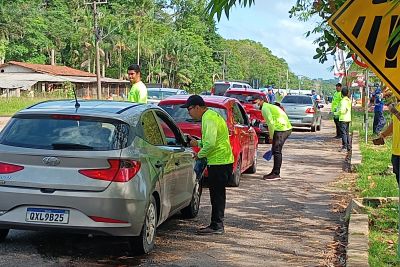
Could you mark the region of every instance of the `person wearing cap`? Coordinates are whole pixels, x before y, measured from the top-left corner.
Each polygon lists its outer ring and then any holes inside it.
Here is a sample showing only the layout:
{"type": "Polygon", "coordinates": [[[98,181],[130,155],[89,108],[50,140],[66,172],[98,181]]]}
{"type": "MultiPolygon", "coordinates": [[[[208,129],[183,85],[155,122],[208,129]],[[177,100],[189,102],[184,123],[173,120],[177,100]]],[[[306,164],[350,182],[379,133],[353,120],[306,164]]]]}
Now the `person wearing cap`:
{"type": "Polygon", "coordinates": [[[336,135],[334,138],[338,139],[341,138],[341,134],[339,122],[339,117],[335,115],[335,112],[337,112],[338,107],[342,98],[341,89],[342,91],[342,85],[341,83],[337,83],[336,86],[336,91],[333,97],[331,107],[331,111],[334,115],[333,114],[333,119],[335,124],[336,130],[336,135]]]}
{"type": "Polygon", "coordinates": [[[254,101],[256,109],[261,109],[263,117],[267,123],[269,132],[270,139],[270,143],[272,143],[272,152],[274,160],[273,168],[271,173],[263,176],[263,179],[269,181],[282,179],[280,177],[280,171],[282,163],[282,149],[284,144],[286,140],[290,135],[292,131],[292,127],[287,115],[281,108],[273,104],[266,103],[262,97],[258,96],[254,101]]]}
{"type": "Polygon", "coordinates": [[[341,91],[342,97],[336,112],[333,115],[338,116],[339,120],[340,136],[341,134],[342,142],[342,148],[338,150],[340,151],[338,152],[347,152],[351,150],[351,142],[350,137],[349,130],[351,119],[351,114],[352,104],[350,98],[348,97],[349,91],[347,87],[343,87],[341,91]]]}
{"type": "Polygon", "coordinates": [[[383,112],[384,104],[383,95],[382,91],[380,87],[377,87],[375,91],[372,95],[374,99],[374,112],[373,129],[373,133],[377,135],[381,132],[384,127],[386,123],[385,116],[384,118],[383,112]]]}
{"type": "Polygon", "coordinates": [[[383,131],[379,133],[379,138],[384,139],[389,136],[392,136],[392,157],[393,173],[395,173],[398,185],[400,185],[400,103],[396,104],[398,105],[394,104],[389,105],[389,111],[392,115],[392,121],[387,128],[383,131]]]}
{"type": "Polygon", "coordinates": [[[147,96],[148,95],[146,86],[145,85],[141,80],[141,71],[140,66],[136,64],[132,64],[132,65],[128,67],[128,77],[132,85],[132,86],[128,94],[128,101],[139,103],[144,103],[146,104],[148,99],[147,96]]]}
{"type": "Polygon", "coordinates": [[[192,147],[199,146],[201,150],[194,157],[196,160],[206,158],[207,162],[209,190],[212,209],[211,216],[211,222],[209,226],[200,229],[196,232],[201,235],[220,234],[224,234],[224,216],[226,201],[226,185],[229,179],[232,175],[234,158],[230,144],[228,128],[226,122],[222,116],[216,112],[207,108],[202,97],[198,95],[191,95],[186,102],[181,108],[187,108],[189,115],[196,120],[201,120],[201,124],[202,136],[201,140],[196,140],[191,137],[190,144],[192,147]]]}

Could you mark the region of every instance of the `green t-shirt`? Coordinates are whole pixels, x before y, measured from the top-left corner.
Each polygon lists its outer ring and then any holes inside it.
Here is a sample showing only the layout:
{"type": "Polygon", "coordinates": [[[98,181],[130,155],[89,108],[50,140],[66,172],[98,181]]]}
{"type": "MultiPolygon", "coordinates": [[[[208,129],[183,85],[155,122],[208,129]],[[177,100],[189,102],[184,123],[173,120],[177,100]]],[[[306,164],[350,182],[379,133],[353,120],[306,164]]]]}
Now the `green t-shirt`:
{"type": "Polygon", "coordinates": [[[222,165],[229,164],[234,162],[234,158],[231,147],[230,143],[229,134],[228,128],[226,122],[223,117],[216,112],[212,110],[207,110],[202,117],[202,138],[200,144],[201,149],[198,154],[198,158],[207,158],[207,165],[222,165]]]}
{"type": "Polygon", "coordinates": [[[138,83],[133,84],[128,94],[128,101],[139,103],[147,103],[147,89],[145,85],[142,81],[136,82],[138,83]]]}
{"type": "Polygon", "coordinates": [[[264,103],[262,107],[262,114],[268,126],[269,135],[272,140],[275,131],[286,131],[292,129],[292,126],[286,113],[279,107],[275,105],[267,103],[264,103]]]}
{"type": "Polygon", "coordinates": [[[342,100],[342,95],[341,91],[336,91],[334,95],[332,100],[331,111],[334,113],[338,111],[339,110],[337,110],[341,100],[342,100]]]}

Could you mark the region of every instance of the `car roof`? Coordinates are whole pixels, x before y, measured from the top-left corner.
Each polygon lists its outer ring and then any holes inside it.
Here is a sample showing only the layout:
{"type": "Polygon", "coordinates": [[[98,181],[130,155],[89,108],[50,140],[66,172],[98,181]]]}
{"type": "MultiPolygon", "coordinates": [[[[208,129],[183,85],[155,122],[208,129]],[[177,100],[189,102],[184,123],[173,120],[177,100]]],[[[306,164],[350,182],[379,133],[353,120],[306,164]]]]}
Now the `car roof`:
{"type": "Polygon", "coordinates": [[[75,100],[52,100],[39,103],[17,112],[14,116],[30,114],[34,114],[38,115],[43,114],[63,114],[87,116],[102,117],[116,119],[131,123],[133,122],[132,118],[136,118],[145,110],[153,108],[163,110],[154,104],[143,104],[124,101],[94,100],[78,100],[80,107],[76,109],[75,106],[75,100]]]}
{"type": "Polygon", "coordinates": [[[173,88],[148,88],[148,91],[157,91],[172,92],[185,91],[185,90],[173,88]]]}
{"type": "MultiPolygon", "coordinates": [[[[207,103],[220,105],[224,105],[226,103],[230,101],[235,101],[236,99],[231,98],[223,96],[207,95],[202,95],[203,100],[207,103]]],[[[176,102],[183,103],[192,95],[173,95],[175,96],[170,96],[166,98],[163,100],[161,100],[159,104],[162,104],[170,102],[176,102]]]]}
{"type": "Polygon", "coordinates": [[[266,95],[265,93],[257,89],[249,88],[231,88],[227,90],[226,93],[242,93],[246,92],[254,94],[266,95]]]}
{"type": "Polygon", "coordinates": [[[233,84],[233,83],[237,84],[246,85],[250,85],[250,84],[246,82],[230,81],[215,81],[214,84],[233,84]]]}

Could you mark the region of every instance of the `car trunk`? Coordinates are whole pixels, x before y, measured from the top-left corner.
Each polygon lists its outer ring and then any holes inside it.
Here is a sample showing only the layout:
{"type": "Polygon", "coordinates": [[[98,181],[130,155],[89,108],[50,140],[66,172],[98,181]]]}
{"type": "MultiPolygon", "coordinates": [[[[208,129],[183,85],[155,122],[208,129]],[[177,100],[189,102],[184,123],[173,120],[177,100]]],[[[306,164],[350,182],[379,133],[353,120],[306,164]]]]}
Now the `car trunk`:
{"type": "Polygon", "coordinates": [[[121,150],[91,152],[85,151],[64,151],[44,150],[36,150],[20,148],[10,154],[3,149],[6,146],[0,146],[0,158],[2,163],[10,164],[23,167],[22,170],[7,174],[0,174],[0,180],[4,186],[42,189],[83,191],[102,191],[106,189],[112,181],[112,176],[109,181],[90,178],[80,173],[79,170],[90,169],[106,169],[111,168],[108,159],[112,158],[117,159],[120,157],[121,150]]]}

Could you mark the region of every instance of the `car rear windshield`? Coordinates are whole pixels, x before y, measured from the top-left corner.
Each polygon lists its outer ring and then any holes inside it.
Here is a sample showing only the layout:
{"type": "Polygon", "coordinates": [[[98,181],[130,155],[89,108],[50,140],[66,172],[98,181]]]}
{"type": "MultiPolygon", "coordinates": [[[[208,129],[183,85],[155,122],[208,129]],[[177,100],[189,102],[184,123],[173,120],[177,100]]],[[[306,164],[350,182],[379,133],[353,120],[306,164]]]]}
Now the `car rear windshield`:
{"type": "MultiPolygon", "coordinates": [[[[200,120],[194,120],[189,114],[186,108],[181,108],[179,107],[183,104],[174,105],[163,104],[159,105],[159,106],[165,110],[176,122],[192,122],[199,123],[202,121],[200,120]]],[[[220,114],[226,121],[227,119],[227,112],[225,108],[207,107],[211,110],[213,110],[220,114]]]]}
{"type": "Polygon", "coordinates": [[[231,98],[235,98],[241,102],[242,103],[251,104],[255,101],[256,97],[255,99],[256,94],[242,93],[228,93],[224,95],[231,98]]]}
{"type": "Polygon", "coordinates": [[[282,100],[281,103],[285,103],[302,104],[313,104],[312,99],[311,97],[303,96],[291,95],[287,95],[289,96],[285,96],[282,100]]]}
{"type": "Polygon", "coordinates": [[[156,99],[161,100],[166,98],[170,96],[176,95],[177,94],[176,92],[160,91],[153,91],[149,90],[148,93],[148,99],[156,99]]]}
{"type": "Polygon", "coordinates": [[[11,146],[29,148],[52,150],[92,150],[101,151],[121,149],[126,147],[128,142],[129,129],[129,125],[120,121],[107,119],[64,115],[30,116],[25,115],[12,118],[9,125],[6,127],[0,136],[0,144],[11,146]]]}
{"type": "Polygon", "coordinates": [[[216,83],[218,84],[214,84],[215,91],[214,94],[217,95],[222,95],[220,96],[224,95],[227,90],[230,86],[230,84],[228,83],[224,84],[226,83],[216,83]]]}

